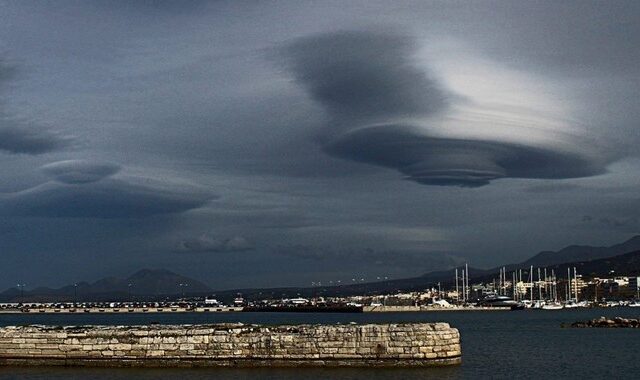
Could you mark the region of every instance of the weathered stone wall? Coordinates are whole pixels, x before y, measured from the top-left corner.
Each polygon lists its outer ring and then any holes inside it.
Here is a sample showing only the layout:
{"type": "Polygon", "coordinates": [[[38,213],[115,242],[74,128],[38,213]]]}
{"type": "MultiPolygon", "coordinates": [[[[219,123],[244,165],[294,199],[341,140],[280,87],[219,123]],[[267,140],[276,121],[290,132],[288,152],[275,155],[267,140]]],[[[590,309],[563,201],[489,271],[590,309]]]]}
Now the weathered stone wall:
{"type": "Polygon", "coordinates": [[[231,324],[199,325],[101,326],[58,327],[42,326],[8,327],[0,328],[0,364],[16,364],[137,366],[272,366],[311,365],[348,366],[370,365],[389,366],[418,366],[456,364],[460,362],[461,351],[459,331],[445,323],[423,323],[419,324],[313,325],[296,325],[274,326],[231,324]]]}

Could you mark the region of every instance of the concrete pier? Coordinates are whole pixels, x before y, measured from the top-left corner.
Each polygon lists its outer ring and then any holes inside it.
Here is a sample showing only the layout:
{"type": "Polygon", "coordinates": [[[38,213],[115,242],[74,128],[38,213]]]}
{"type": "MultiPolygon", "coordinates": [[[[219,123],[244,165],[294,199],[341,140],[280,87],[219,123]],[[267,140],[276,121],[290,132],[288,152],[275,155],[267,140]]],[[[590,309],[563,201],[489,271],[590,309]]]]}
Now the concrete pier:
{"type": "Polygon", "coordinates": [[[396,366],[400,367],[451,365],[461,363],[460,334],[446,323],[418,323],[412,324],[285,325],[274,326],[234,324],[194,325],[108,326],[69,326],[65,327],[37,326],[5,327],[0,329],[0,365],[66,365],[89,366],[189,366],[396,366]]]}

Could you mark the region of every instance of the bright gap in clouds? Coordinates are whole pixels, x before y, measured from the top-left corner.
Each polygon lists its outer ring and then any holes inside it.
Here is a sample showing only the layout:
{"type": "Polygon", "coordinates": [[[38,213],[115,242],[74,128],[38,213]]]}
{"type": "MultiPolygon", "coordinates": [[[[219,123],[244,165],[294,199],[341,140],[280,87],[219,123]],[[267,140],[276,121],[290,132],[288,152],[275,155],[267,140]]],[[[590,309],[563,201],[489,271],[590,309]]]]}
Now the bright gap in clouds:
{"type": "Polygon", "coordinates": [[[572,151],[576,150],[580,151],[586,148],[575,144],[586,132],[577,118],[571,115],[568,105],[571,94],[552,83],[549,79],[529,72],[525,73],[484,57],[477,51],[461,41],[448,38],[421,40],[421,48],[416,57],[417,63],[429,68],[452,94],[449,111],[418,121],[430,134],[443,137],[488,140],[555,148],[572,151]]]}

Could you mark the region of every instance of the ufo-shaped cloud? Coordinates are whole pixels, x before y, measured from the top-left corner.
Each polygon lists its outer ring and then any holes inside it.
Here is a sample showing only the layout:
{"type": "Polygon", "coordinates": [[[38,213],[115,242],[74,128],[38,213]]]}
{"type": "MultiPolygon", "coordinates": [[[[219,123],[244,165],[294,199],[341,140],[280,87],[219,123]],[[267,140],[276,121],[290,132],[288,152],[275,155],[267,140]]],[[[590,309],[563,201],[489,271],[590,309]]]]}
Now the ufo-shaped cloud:
{"type": "Polygon", "coordinates": [[[571,178],[591,176],[603,173],[605,169],[598,161],[575,153],[503,142],[443,138],[433,137],[420,133],[419,129],[403,125],[382,125],[354,130],[340,135],[325,146],[325,151],[338,157],[398,170],[410,180],[429,185],[476,187],[486,185],[492,180],[503,178],[529,178],[552,179],[571,178]]]}
{"type": "Polygon", "coordinates": [[[302,38],[283,49],[285,63],[298,84],[305,88],[314,100],[323,105],[331,119],[327,126],[320,133],[320,142],[326,153],[342,158],[398,170],[410,180],[428,185],[475,187],[486,185],[498,178],[527,178],[558,179],[593,176],[605,172],[604,163],[583,153],[562,148],[528,141],[523,126],[517,125],[519,117],[511,117],[507,120],[498,120],[501,126],[513,122],[512,129],[515,133],[522,127],[522,141],[511,142],[483,136],[463,138],[448,134],[441,126],[437,134],[428,132],[426,127],[435,116],[456,112],[452,104],[460,100],[459,96],[450,92],[423,68],[419,68],[414,64],[412,39],[398,34],[360,31],[334,33],[302,38]]]}

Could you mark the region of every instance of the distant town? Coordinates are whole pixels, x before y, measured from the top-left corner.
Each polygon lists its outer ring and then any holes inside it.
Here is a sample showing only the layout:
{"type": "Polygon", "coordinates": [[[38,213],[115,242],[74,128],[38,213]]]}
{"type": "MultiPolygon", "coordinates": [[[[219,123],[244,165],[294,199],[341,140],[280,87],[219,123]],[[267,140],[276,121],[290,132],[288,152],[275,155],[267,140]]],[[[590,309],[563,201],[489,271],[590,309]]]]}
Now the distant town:
{"type": "Polygon", "coordinates": [[[355,312],[401,312],[439,310],[507,310],[534,309],[553,310],[584,307],[640,307],[640,276],[617,276],[588,278],[578,273],[575,267],[567,270],[563,279],[553,270],[531,267],[527,270],[519,270],[508,273],[505,268],[501,269],[498,277],[488,282],[470,282],[468,266],[453,270],[454,280],[445,287],[440,282],[434,287],[418,291],[336,297],[311,297],[244,299],[240,293],[230,302],[225,303],[213,297],[181,297],[152,302],[132,301],[91,302],[6,302],[0,304],[0,312],[36,313],[148,313],[203,312],[355,312]]]}
{"type": "Polygon", "coordinates": [[[231,290],[216,292],[201,282],[164,270],[142,270],[125,279],[108,278],[92,283],[78,283],[58,289],[39,288],[29,291],[23,283],[0,294],[0,313],[114,313],[234,312],[398,312],[445,310],[516,310],[529,309],[556,310],[574,308],[640,306],[640,235],[622,243],[608,247],[571,246],[556,252],[542,252],[522,263],[486,270],[470,268],[467,264],[445,271],[431,272],[419,277],[403,279],[381,279],[375,282],[356,282],[352,284],[323,286],[321,282],[313,282],[311,287],[231,290]]]}

